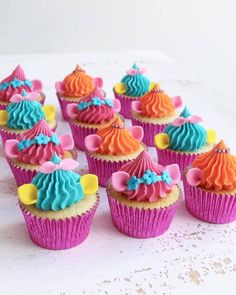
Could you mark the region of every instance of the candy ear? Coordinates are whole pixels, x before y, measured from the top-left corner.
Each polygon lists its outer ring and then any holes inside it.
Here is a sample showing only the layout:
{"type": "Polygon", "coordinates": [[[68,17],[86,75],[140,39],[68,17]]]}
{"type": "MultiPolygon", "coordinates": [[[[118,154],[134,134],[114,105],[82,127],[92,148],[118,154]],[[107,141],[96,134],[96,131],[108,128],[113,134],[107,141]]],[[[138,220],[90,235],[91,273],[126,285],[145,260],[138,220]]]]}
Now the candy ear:
{"type": "Polygon", "coordinates": [[[198,168],[191,168],[187,173],[186,178],[188,183],[192,186],[196,186],[200,184],[202,179],[202,173],[200,169],[198,168]]]}
{"type": "Polygon", "coordinates": [[[75,103],[71,103],[67,105],[66,108],[67,114],[71,119],[75,119],[77,117],[78,111],[77,104],[75,103]]]}
{"type": "Polygon", "coordinates": [[[169,172],[172,179],[172,183],[175,184],[176,184],[180,181],[181,175],[179,168],[180,167],[176,164],[170,164],[172,165],[168,165],[165,167],[165,171],[166,170],[169,172]]]}
{"type": "Polygon", "coordinates": [[[25,184],[18,187],[17,192],[18,192],[18,196],[22,204],[23,203],[25,205],[31,205],[36,203],[37,201],[37,197],[38,191],[35,185],[31,184],[25,184]]]}
{"type": "Polygon", "coordinates": [[[0,125],[5,125],[7,123],[8,119],[8,115],[7,111],[3,110],[0,110],[0,125]]]}
{"type": "Polygon", "coordinates": [[[98,188],[98,177],[96,175],[92,174],[86,174],[82,176],[81,175],[80,181],[81,185],[82,185],[84,190],[84,194],[88,195],[95,194],[97,192],[98,188]]]}
{"type": "Polygon", "coordinates": [[[129,130],[133,137],[140,142],[141,141],[142,141],[144,134],[143,128],[140,126],[133,126],[129,128],[129,130]]]}
{"type": "Polygon", "coordinates": [[[112,186],[116,191],[121,192],[127,189],[127,183],[130,178],[130,175],[126,172],[123,171],[113,172],[111,179],[112,186]]]}
{"type": "Polygon", "coordinates": [[[43,88],[43,85],[41,81],[39,80],[33,80],[31,81],[32,85],[32,91],[34,91],[41,92],[43,88]]]}
{"type": "Polygon", "coordinates": [[[64,82],[60,81],[57,81],[55,84],[56,91],[63,94],[65,91],[65,87],[64,82]]]}
{"type": "Polygon", "coordinates": [[[48,122],[53,121],[55,118],[56,114],[56,110],[54,106],[52,105],[44,105],[46,106],[42,106],[42,109],[45,115],[47,123],[48,122]]]}
{"type": "Polygon", "coordinates": [[[159,89],[160,87],[159,83],[154,82],[150,82],[149,87],[149,91],[153,90],[155,88],[159,89]]]}
{"type": "Polygon", "coordinates": [[[120,82],[121,83],[117,83],[114,87],[115,91],[119,94],[124,94],[126,91],[126,87],[124,83],[120,82]]]}
{"type": "Polygon", "coordinates": [[[49,174],[57,170],[58,168],[58,164],[54,164],[54,163],[50,161],[48,161],[44,162],[41,166],[40,165],[39,172],[46,174],[49,174]]]}
{"type": "Polygon", "coordinates": [[[13,158],[17,158],[18,156],[18,150],[17,146],[19,142],[18,140],[12,139],[8,139],[10,140],[6,140],[4,147],[4,150],[7,157],[13,159],[13,158]]]}
{"type": "Polygon", "coordinates": [[[207,132],[207,143],[212,144],[216,143],[217,138],[217,134],[215,130],[212,130],[208,129],[207,132]]]}
{"type": "Polygon", "coordinates": [[[73,159],[67,158],[63,159],[59,164],[59,167],[64,170],[73,170],[79,166],[79,163],[73,159]]]}
{"type": "Polygon", "coordinates": [[[160,133],[156,135],[155,134],[154,140],[156,147],[160,149],[166,149],[168,148],[170,144],[170,140],[168,135],[165,133],[160,133]]]}
{"type": "Polygon", "coordinates": [[[132,110],[133,110],[137,113],[142,113],[141,104],[141,102],[139,101],[133,101],[132,100],[131,105],[132,110]]]}
{"type": "Polygon", "coordinates": [[[178,108],[182,106],[182,100],[180,96],[174,96],[173,98],[172,96],[172,101],[174,105],[175,108],[178,108]]]}
{"type": "Polygon", "coordinates": [[[121,106],[120,101],[117,99],[111,99],[111,100],[113,104],[113,108],[114,112],[118,113],[119,111],[120,113],[121,106]]]}
{"type": "Polygon", "coordinates": [[[97,77],[93,79],[93,81],[96,87],[101,88],[103,87],[103,79],[99,77],[97,77]]]}
{"type": "Polygon", "coordinates": [[[32,101],[36,101],[38,99],[39,95],[40,94],[35,92],[31,92],[27,94],[26,97],[28,100],[32,101]]]}
{"type": "Polygon", "coordinates": [[[101,137],[95,134],[91,134],[93,135],[89,135],[85,137],[85,146],[87,150],[92,152],[97,151],[101,143],[101,137]]]}
{"type": "Polygon", "coordinates": [[[70,150],[74,148],[74,142],[73,138],[70,134],[67,134],[59,136],[60,141],[62,146],[64,150],[70,150]]]}

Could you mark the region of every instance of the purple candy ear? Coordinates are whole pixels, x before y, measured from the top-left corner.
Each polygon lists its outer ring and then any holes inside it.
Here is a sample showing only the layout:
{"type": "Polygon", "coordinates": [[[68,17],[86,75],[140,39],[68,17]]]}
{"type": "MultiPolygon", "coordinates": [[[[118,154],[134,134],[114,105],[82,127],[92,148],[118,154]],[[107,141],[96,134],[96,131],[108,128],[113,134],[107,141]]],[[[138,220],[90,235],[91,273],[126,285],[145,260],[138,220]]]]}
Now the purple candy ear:
{"type": "Polygon", "coordinates": [[[67,115],[72,119],[75,119],[77,117],[78,111],[77,104],[75,103],[71,103],[67,105],[66,108],[67,115]]]}
{"type": "Polygon", "coordinates": [[[127,189],[127,183],[130,178],[130,175],[126,172],[122,171],[118,171],[118,172],[113,173],[111,179],[112,186],[116,191],[121,192],[127,189]]]}
{"type": "Polygon", "coordinates": [[[69,134],[65,134],[67,135],[63,135],[59,136],[59,138],[61,142],[61,144],[64,150],[67,151],[65,150],[70,150],[74,148],[74,142],[73,137],[69,134]]]}
{"type": "Polygon", "coordinates": [[[57,81],[55,84],[56,91],[60,93],[64,93],[65,91],[65,87],[64,82],[60,81],[57,81]]]}
{"type": "Polygon", "coordinates": [[[179,168],[180,167],[176,164],[172,164],[167,166],[166,165],[165,170],[169,172],[172,179],[172,183],[175,184],[176,184],[180,181],[181,175],[179,168]]]}
{"type": "Polygon", "coordinates": [[[129,128],[130,133],[131,133],[136,140],[141,141],[142,141],[144,135],[143,128],[140,126],[133,126],[129,128]]]}
{"type": "Polygon", "coordinates": [[[114,112],[118,112],[116,113],[120,112],[121,106],[120,101],[117,99],[111,99],[111,100],[113,104],[113,108],[114,112]]]}
{"type": "Polygon", "coordinates": [[[182,106],[182,100],[180,96],[176,96],[172,98],[172,102],[173,102],[175,108],[178,108],[182,106]]]}
{"type": "Polygon", "coordinates": [[[32,91],[42,92],[43,88],[43,85],[41,81],[39,80],[33,80],[31,81],[32,85],[32,91]]]}
{"type": "Polygon", "coordinates": [[[89,135],[85,137],[85,146],[87,150],[93,152],[97,151],[101,143],[101,139],[100,136],[99,136],[95,134],[91,134],[93,135],[89,135]]]}
{"type": "Polygon", "coordinates": [[[133,110],[137,113],[142,113],[141,106],[141,102],[139,101],[133,101],[131,104],[131,106],[132,110],[133,110]]]}
{"type": "Polygon", "coordinates": [[[98,88],[102,88],[103,86],[103,79],[99,77],[97,77],[93,79],[93,81],[96,87],[97,86],[98,88]]]}
{"type": "Polygon", "coordinates": [[[5,142],[4,149],[5,153],[8,158],[17,158],[18,156],[18,151],[17,146],[19,142],[19,141],[14,139],[10,139],[5,142]]]}
{"type": "Polygon", "coordinates": [[[188,183],[192,186],[196,186],[200,184],[202,180],[202,173],[200,169],[198,168],[194,168],[190,169],[187,173],[186,178],[188,183]]]}

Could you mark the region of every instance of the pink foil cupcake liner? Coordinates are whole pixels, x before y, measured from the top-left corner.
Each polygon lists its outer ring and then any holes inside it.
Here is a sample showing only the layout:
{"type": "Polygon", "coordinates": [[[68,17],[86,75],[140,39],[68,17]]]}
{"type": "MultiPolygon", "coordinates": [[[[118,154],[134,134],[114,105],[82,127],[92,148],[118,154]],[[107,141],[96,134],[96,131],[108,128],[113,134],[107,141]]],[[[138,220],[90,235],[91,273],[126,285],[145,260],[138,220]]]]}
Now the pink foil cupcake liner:
{"type": "Polygon", "coordinates": [[[236,194],[232,195],[224,195],[217,193],[204,190],[200,188],[191,186],[185,180],[184,184],[185,196],[186,207],[190,214],[197,218],[201,220],[209,223],[220,224],[224,224],[229,223],[236,220],[236,194]]]}
{"type": "Polygon", "coordinates": [[[107,189],[107,194],[113,223],[116,228],[121,232],[129,236],[142,239],[156,237],[161,235],[168,230],[171,223],[176,212],[178,206],[180,202],[180,197],[177,202],[170,206],[165,208],[157,209],[152,209],[134,208],[123,204],[119,202],[110,195],[107,189]]]}
{"type": "Polygon", "coordinates": [[[62,97],[61,96],[58,92],[57,95],[61,111],[62,115],[62,116],[66,121],[70,120],[69,115],[68,117],[66,109],[68,104],[75,102],[76,101],[73,101],[67,100],[62,97]]]}
{"type": "Polygon", "coordinates": [[[47,249],[54,250],[61,250],[71,248],[76,246],[80,244],[85,240],[89,233],[93,219],[95,213],[99,202],[99,198],[94,206],[87,212],[80,216],[57,220],[50,220],[47,218],[39,218],[33,215],[28,211],[20,204],[21,210],[23,214],[28,232],[29,236],[34,243],[39,246],[47,249]]]}
{"type": "Polygon", "coordinates": [[[155,146],[154,140],[154,136],[159,133],[163,132],[167,125],[168,124],[156,124],[144,122],[137,119],[133,117],[131,117],[132,124],[133,126],[137,125],[142,127],[144,132],[144,136],[142,141],[148,146],[153,147],[155,146]]]}
{"type": "Polygon", "coordinates": [[[118,94],[113,90],[115,98],[119,100],[121,104],[121,107],[120,114],[126,118],[127,119],[131,119],[131,105],[132,101],[140,100],[138,99],[141,97],[126,97],[128,96],[118,94]]]}

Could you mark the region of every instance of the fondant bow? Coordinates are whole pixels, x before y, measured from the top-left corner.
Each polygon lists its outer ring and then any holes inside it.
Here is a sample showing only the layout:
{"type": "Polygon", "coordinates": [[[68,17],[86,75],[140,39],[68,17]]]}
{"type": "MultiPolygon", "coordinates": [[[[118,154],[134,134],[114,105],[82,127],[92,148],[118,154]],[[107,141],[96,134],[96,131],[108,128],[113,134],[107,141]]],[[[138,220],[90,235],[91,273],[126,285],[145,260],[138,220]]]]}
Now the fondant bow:
{"type": "Polygon", "coordinates": [[[38,99],[39,95],[39,94],[35,92],[25,93],[27,92],[22,92],[22,94],[17,94],[13,95],[10,99],[10,101],[16,103],[27,100],[30,101],[36,101],[38,99]]]}
{"type": "Polygon", "coordinates": [[[190,116],[185,118],[183,117],[179,117],[174,120],[171,124],[172,126],[179,127],[185,124],[185,123],[189,123],[193,124],[198,123],[202,121],[202,118],[198,116],[190,116]]]}
{"type": "Polygon", "coordinates": [[[61,163],[56,164],[51,161],[48,161],[41,165],[40,169],[39,170],[40,172],[45,174],[49,174],[59,169],[66,170],[72,170],[78,167],[79,163],[72,159],[64,159],[59,162],[61,163]]]}
{"type": "Polygon", "coordinates": [[[142,74],[146,72],[146,69],[145,68],[141,68],[137,69],[131,68],[133,69],[129,69],[127,72],[127,74],[132,76],[138,74],[142,74]]]}

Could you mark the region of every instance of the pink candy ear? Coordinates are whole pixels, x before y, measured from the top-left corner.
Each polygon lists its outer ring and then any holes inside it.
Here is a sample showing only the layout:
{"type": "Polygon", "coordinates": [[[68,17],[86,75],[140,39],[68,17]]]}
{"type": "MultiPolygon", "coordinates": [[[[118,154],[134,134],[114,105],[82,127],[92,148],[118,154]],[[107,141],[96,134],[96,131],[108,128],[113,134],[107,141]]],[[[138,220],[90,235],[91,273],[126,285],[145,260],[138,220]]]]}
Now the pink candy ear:
{"type": "Polygon", "coordinates": [[[58,164],[54,164],[54,163],[50,161],[46,161],[48,162],[44,162],[41,166],[40,165],[39,172],[46,174],[49,174],[53,172],[58,169],[58,164]]]}
{"type": "Polygon", "coordinates": [[[142,113],[141,106],[141,102],[139,101],[133,101],[131,104],[131,106],[132,110],[133,110],[137,113],[142,113]]]}
{"type": "Polygon", "coordinates": [[[176,164],[172,164],[167,166],[166,165],[165,170],[169,172],[172,179],[172,183],[175,184],[176,184],[180,181],[181,175],[179,168],[180,167],[176,164]]]}
{"type": "Polygon", "coordinates": [[[43,85],[41,81],[39,80],[33,80],[31,81],[32,85],[32,91],[34,91],[41,92],[43,88],[43,85]]]}
{"type": "Polygon", "coordinates": [[[31,92],[26,95],[26,99],[30,100],[31,101],[36,101],[38,99],[39,95],[40,94],[35,92],[31,92]]]}
{"type": "Polygon", "coordinates": [[[122,171],[118,171],[118,172],[113,173],[111,178],[112,186],[116,191],[121,192],[127,189],[127,183],[130,178],[130,175],[126,172],[122,171]]]}
{"type": "Polygon", "coordinates": [[[19,141],[14,139],[10,139],[5,142],[4,149],[5,153],[8,158],[17,158],[18,156],[18,151],[17,146],[19,142],[19,141]]]}
{"type": "Polygon", "coordinates": [[[64,82],[60,81],[57,81],[55,84],[56,91],[60,93],[64,93],[65,91],[65,87],[64,82]]]}
{"type": "Polygon", "coordinates": [[[202,179],[202,173],[200,169],[198,168],[194,168],[190,169],[187,173],[186,178],[188,183],[192,186],[196,186],[200,184],[202,179]]]}
{"type": "Polygon", "coordinates": [[[99,77],[97,77],[93,79],[93,81],[96,87],[97,86],[98,88],[102,88],[103,86],[103,79],[99,77]]]}
{"type": "Polygon", "coordinates": [[[182,100],[180,96],[176,96],[172,98],[172,102],[173,102],[175,108],[178,108],[182,106],[182,100]]]}
{"type": "Polygon", "coordinates": [[[85,137],[85,146],[87,150],[93,152],[97,150],[98,150],[99,147],[101,143],[101,139],[100,136],[99,136],[95,134],[91,134],[93,135],[89,135],[85,137]]]}
{"type": "Polygon", "coordinates": [[[61,142],[61,144],[64,150],[67,151],[65,150],[70,150],[74,148],[74,142],[73,137],[69,134],[65,134],[67,135],[63,135],[59,136],[59,138],[61,142]]]}
{"type": "Polygon", "coordinates": [[[60,162],[59,167],[64,170],[73,170],[79,166],[79,163],[76,161],[72,159],[68,159],[70,158],[66,159],[65,159],[60,162]]]}
{"type": "Polygon", "coordinates": [[[142,141],[144,135],[143,128],[140,126],[133,126],[129,128],[130,133],[131,133],[136,140],[141,141],[142,141]]]}
{"type": "Polygon", "coordinates": [[[77,117],[78,111],[77,104],[75,103],[71,103],[67,105],[66,108],[67,115],[72,119],[75,119],[77,117]]]}
{"type": "Polygon", "coordinates": [[[116,113],[120,112],[121,106],[120,101],[117,99],[111,99],[111,100],[113,104],[113,108],[114,112],[118,112],[116,113]]]}

